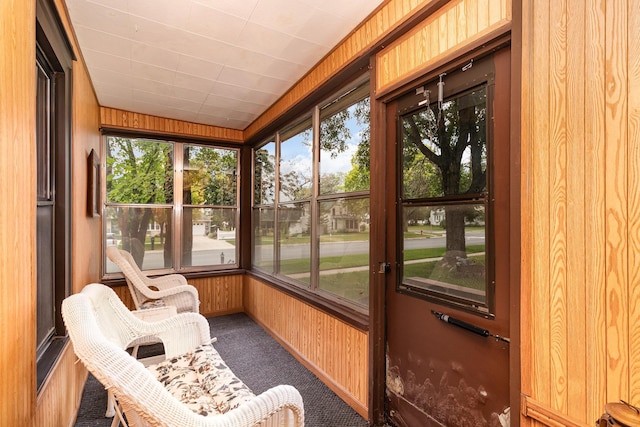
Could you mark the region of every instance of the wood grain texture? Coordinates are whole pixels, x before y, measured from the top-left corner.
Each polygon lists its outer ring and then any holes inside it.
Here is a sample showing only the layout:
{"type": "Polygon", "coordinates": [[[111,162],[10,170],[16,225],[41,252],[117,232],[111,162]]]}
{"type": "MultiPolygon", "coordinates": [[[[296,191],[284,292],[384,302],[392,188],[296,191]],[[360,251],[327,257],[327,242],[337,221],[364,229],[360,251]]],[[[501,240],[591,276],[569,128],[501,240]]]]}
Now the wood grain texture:
{"type": "Polygon", "coordinates": [[[556,380],[549,383],[551,400],[550,406],[561,413],[567,413],[567,307],[567,210],[567,125],[566,119],[567,101],[567,69],[566,58],[567,52],[566,5],[564,1],[550,2],[549,72],[549,108],[548,112],[549,128],[549,186],[549,199],[550,263],[549,304],[550,376],[556,380]]]}
{"type": "Polygon", "coordinates": [[[528,425],[532,427],[544,426],[553,427],[591,427],[593,423],[584,423],[566,416],[542,404],[527,396],[523,396],[521,412],[529,418],[528,425]]]}
{"type": "Polygon", "coordinates": [[[101,136],[99,130],[99,106],[95,96],[89,75],[82,63],[74,62],[73,67],[73,97],[72,130],[73,134],[72,143],[72,186],[75,195],[72,199],[72,252],[73,256],[72,281],[73,292],[79,292],[86,284],[99,281],[100,277],[102,262],[101,250],[95,248],[102,248],[102,226],[101,217],[90,217],[86,215],[86,199],[88,180],[87,159],[92,149],[99,153],[101,152],[101,136]]]}
{"type": "Polygon", "coordinates": [[[88,372],[82,363],[79,364],[70,341],[66,346],[53,373],[48,379],[38,396],[35,423],[31,425],[39,427],[49,427],[72,426],[75,420],[77,412],[80,406],[81,399],[88,372]]]}
{"type": "Polygon", "coordinates": [[[406,34],[380,52],[376,58],[376,65],[377,71],[375,85],[377,93],[387,91],[398,82],[406,79],[411,76],[420,74],[439,59],[470,44],[485,35],[502,28],[506,28],[511,20],[511,7],[507,6],[508,0],[455,0],[448,3],[406,34]]]}
{"type": "Polygon", "coordinates": [[[204,316],[209,317],[233,313],[243,312],[243,275],[237,274],[228,276],[219,276],[208,278],[189,279],[189,283],[197,288],[201,302],[200,311],[204,316]]]}
{"type": "Polygon", "coordinates": [[[640,194],[639,148],[640,49],[638,12],[631,2],[620,0],[587,0],[537,1],[525,0],[523,4],[523,41],[521,126],[522,170],[522,337],[523,345],[521,370],[523,398],[535,403],[534,407],[522,411],[521,426],[564,425],[564,417],[579,425],[591,425],[602,413],[607,402],[623,399],[639,405],[640,347],[639,317],[640,277],[636,270],[640,257],[640,194]]]}
{"type": "Polygon", "coordinates": [[[602,94],[605,87],[604,44],[605,38],[605,5],[603,0],[588,0],[585,4],[585,33],[590,37],[584,37],[584,49],[585,67],[584,71],[585,105],[585,236],[588,241],[588,249],[585,255],[585,312],[586,320],[585,337],[587,358],[585,380],[580,382],[580,376],[571,382],[587,391],[586,419],[593,419],[601,413],[606,397],[607,368],[606,363],[606,311],[603,302],[605,298],[605,255],[604,250],[606,237],[605,216],[605,178],[606,158],[604,100],[602,94]]]}
{"type": "Polygon", "coordinates": [[[628,110],[627,133],[629,141],[628,174],[629,237],[629,319],[629,382],[630,386],[629,395],[629,401],[639,403],[640,401],[640,267],[640,215],[634,214],[640,211],[640,147],[640,95],[640,63],[640,10],[635,3],[629,2],[627,31],[629,48],[627,65],[628,69],[628,93],[636,95],[628,97],[628,110]]]}
{"type": "MultiPolygon", "coordinates": [[[[538,27],[549,24],[549,2],[535,2],[530,11],[535,35],[531,43],[532,52],[522,54],[531,56],[535,59],[531,76],[526,77],[533,79],[533,88],[534,100],[528,119],[532,121],[532,137],[533,161],[532,168],[529,172],[535,177],[531,189],[533,194],[532,205],[523,204],[523,211],[531,207],[533,215],[533,224],[522,224],[522,230],[534,230],[532,252],[533,258],[530,295],[522,294],[523,299],[528,302],[527,309],[533,312],[530,325],[523,325],[524,332],[529,327],[532,334],[531,339],[532,352],[531,377],[535,379],[532,383],[532,395],[542,403],[550,404],[550,390],[549,373],[551,369],[550,350],[550,339],[551,333],[549,300],[550,296],[550,185],[549,180],[551,164],[549,150],[550,133],[548,117],[550,92],[549,85],[539,83],[549,81],[550,41],[548,30],[538,34],[538,27]]],[[[530,392],[523,389],[524,394],[530,392]]],[[[525,257],[531,254],[525,253],[525,257]]]]}
{"type": "Polygon", "coordinates": [[[627,0],[614,0],[606,2],[605,31],[607,35],[605,42],[605,80],[606,156],[605,192],[606,214],[605,223],[607,232],[605,253],[606,261],[606,272],[607,374],[607,400],[616,401],[627,396],[629,385],[628,370],[629,366],[628,355],[629,348],[628,335],[628,258],[627,165],[628,160],[627,145],[627,85],[626,81],[627,69],[627,0]]]}
{"type": "MultiPolygon", "coordinates": [[[[188,283],[196,287],[200,300],[200,313],[206,317],[212,317],[244,311],[243,304],[243,275],[237,274],[235,275],[210,277],[206,278],[188,279],[188,283]]],[[[132,299],[128,287],[125,285],[112,287],[115,292],[130,310],[134,310],[135,306],[132,299]]]]}
{"type": "Polygon", "coordinates": [[[568,78],[569,73],[585,74],[585,50],[584,46],[585,20],[585,3],[574,4],[569,12],[567,2],[562,2],[566,33],[565,47],[566,59],[565,77],[566,97],[563,114],[566,118],[566,172],[567,176],[566,189],[567,273],[565,297],[566,301],[567,325],[573,325],[570,331],[565,328],[566,346],[565,350],[567,371],[566,375],[567,381],[565,388],[566,408],[565,413],[571,417],[578,418],[586,413],[587,397],[587,390],[577,382],[568,381],[571,378],[579,378],[585,374],[587,354],[586,345],[587,312],[584,308],[586,304],[585,275],[586,266],[584,260],[588,258],[587,239],[585,224],[586,195],[583,190],[587,176],[585,153],[586,140],[585,131],[585,85],[583,81],[568,78]],[[568,141],[573,141],[572,147],[568,148],[568,141]]]}
{"type": "Polygon", "coordinates": [[[360,414],[367,419],[368,385],[368,335],[361,331],[311,306],[249,276],[245,276],[244,287],[244,301],[245,311],[291,352],[299,360],[319,377],[328,386],[360,414]]]}
{"type": "Polygon", "coordinates": [[[219,141],[225,141],[239,143],[243,143],[243,132],[238,130],[207,125],[166,118],[106,107],[100,107],[100,125],[110,129],[136,131],[145,131],[151,133],[188,137],[206,138],[219,141]]]}
{"type": "Polygon", "coordinates": [[[35,301],[36,278],[35,273],[35,225],[36,221],[35,200],[35,127],[35,1],[8,0],[0,2],[1,53],[0,68],[0,143],[3,152],[0,158],[0,199],[3,203],[0,213],[0,257],[2,264],[0,272],[0,345],[4,349],[0,353],[0,369],[4,378],[0,382],[0,426],[22,426],[33,425],[36,375],[35,368],[35,338],[36,334],[35,301]]]}

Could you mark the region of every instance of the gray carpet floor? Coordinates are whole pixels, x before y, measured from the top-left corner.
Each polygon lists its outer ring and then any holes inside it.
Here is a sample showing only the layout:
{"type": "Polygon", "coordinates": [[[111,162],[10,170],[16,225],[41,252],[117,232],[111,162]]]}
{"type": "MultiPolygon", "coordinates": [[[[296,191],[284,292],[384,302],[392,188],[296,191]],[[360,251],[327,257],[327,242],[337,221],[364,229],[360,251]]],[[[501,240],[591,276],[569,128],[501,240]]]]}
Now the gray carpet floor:
{"type": "MultiPolygon", "coordinates": [[[[259,394],[278,384],[288,384],[297,388],[303,397],[305,413],[305,427],[364,427],[368,425],[366,421],[327,387],[311,372],[302,365],[259,326],[244,314],[234,314],[209,319],[212,337],[218,337],[214,346],[231,369],[255,394],[259,394]]],[[[75,427],[95,427],[110,426],[112,419],[104,417],[107,397],[106,391],[94,377],[90,375],[84,391],[75,427]]],[[[152,347],[145,351],[153,351],[152,347]]]]}

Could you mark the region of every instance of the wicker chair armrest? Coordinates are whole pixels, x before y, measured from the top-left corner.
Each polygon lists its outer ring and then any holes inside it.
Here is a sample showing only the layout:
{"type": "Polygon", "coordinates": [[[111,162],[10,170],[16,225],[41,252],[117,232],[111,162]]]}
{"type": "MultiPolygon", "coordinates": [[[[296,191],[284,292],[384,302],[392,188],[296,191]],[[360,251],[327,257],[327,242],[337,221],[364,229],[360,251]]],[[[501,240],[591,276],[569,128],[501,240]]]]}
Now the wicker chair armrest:
{"type": "Polygon", "coordinates": [[[135,318],[132,325],[137,336],[136,339],[149,336],[155,336],[163,341],[166,356],[170,357],[182,354],[200,345],[211,342],[210,329],[209,323],[202,315],[195,313],[182,313],[162,320],[150,322],[135,318]]]}
{"type": "Polygon", "coordinates": [[[181,285],[188,285],[186,278],[182,275],[178,274],[170,274],[166,275],[152,278],[148,276],[148,283],[150,286],[154,286],[161,290],[166,289],[172,288],[181,285]]]}
{"type": "Polygon", "coordinates": [[[304,413],[302,397],[294,387],[287,385],[279,385],[268,390],[223,415],[204,417],[193,412],[175,400],[167,398],[164,391],[156,391],[156,396],[150,400],[148,396],[139,396],[146,401],[138,410],[142,409],[156,419],[162,419],[168,426],[193,427],[242,427],[259,426],[276,413],[280,413],[281,419],[277,424],[267,424],[290,427],[304,427],[304,413]]]}
{"type": "MultiPolygon", "coordinates": [[[[229,417],[231,422],[229,425],[240,426],[255,426],[259,425],[277,412],[283,412],[283,410],[290,410],[289,414],[282,413],[286,417],[286,421],[282,421],[277,425],[296,426],[300,427],[304,426],[304,411],[303,400],[298,390],[292,386],[288,385],[279,385],[267,390],[249,401],[243,403],[239,406],[226,414],[225,417],[229,417]]],[[[211,422],[211,427],[221,425],[216,422],[211,422]]]]}
{"type": "Polygon", "coordinates": [[[140,292],[146,297],[150,299],[159,299],[168,296],[174,295],[180,293],[186,293],[192,295],[195,301],[198,301],[198,294],[197,290],[194,286],[190,285],[179,285],[168,288],[155,290],[154,289],[146,288],[139,289],[140,292]]]}

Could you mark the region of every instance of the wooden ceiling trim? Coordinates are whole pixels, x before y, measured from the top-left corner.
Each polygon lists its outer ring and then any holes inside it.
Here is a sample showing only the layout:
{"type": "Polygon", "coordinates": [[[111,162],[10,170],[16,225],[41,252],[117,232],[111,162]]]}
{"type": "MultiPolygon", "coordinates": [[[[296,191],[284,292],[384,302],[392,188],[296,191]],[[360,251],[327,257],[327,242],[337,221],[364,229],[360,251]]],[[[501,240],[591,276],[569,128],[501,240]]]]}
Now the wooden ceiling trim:
{"type": "Polygon", "coordinates": [[[205,138],[215,140],[243,143],[243,132],[240,130],[219,127],[172,119],[165,118],[106,107],[100,107],[100,124],[101,128],[134,131],[138,132],[142,131],[157,134],[187,137],[205,138]]]}

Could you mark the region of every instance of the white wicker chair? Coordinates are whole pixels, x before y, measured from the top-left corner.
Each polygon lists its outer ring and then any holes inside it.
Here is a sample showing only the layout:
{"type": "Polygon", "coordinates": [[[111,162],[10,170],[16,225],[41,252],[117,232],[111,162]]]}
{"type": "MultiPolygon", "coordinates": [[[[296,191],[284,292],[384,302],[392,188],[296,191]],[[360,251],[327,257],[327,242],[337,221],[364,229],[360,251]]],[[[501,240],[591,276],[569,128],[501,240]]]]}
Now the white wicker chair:
{"type": "Polygon", "coordinates": [[[113,391],[125,415],[129,426],[226,427],[245,426],[277,426],[298,427],[304,425],[304,414],[302,398],[293,386],[279,385],[256,396],[223,414],[204,416],[196,414],[176,398],[137,360],[124,350],[133,342],[143,336],[156,336],[164,342],[167,358],[183,354],[211,341],[209,325],[204,317],[195,313],[183,313],[158,322],[145,322],[132,315],[112,289],[102,284],[89,284],[79,293],[66,298],[62,305],[62,313],[75,353],[93,375],[108,389],[113,391]]]}
{"type": "MultiPolygon", "coordinates": [[[[193,312],[198,313],[200,303],[197,289],[193,286],[188,284],[184,276],[177,274],[170,274],[154,278],[150,278],[142,272],[129,252],[119,249],[115,246],[109,246],[106,251],[108,258],[120,268],[124,275],[136,308],[141,309],[145,308],[145,301],[162,300],[163,304],[176,306],[178,313],[185,312],[193,312]]],[[[146,304],[152,306],[154,304],[146,304]]]]}

